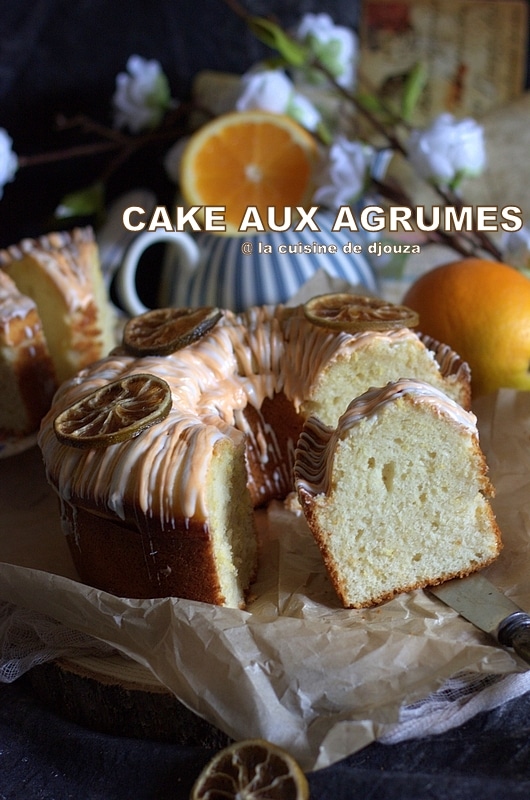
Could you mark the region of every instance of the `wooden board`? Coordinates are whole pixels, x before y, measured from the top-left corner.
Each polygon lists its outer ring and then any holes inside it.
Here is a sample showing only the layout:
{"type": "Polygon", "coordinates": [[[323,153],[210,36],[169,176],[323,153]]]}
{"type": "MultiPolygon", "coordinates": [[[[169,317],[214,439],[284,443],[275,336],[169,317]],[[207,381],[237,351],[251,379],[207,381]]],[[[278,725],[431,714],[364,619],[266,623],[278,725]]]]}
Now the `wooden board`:
{"type": "Polygon", "coordinates": [[[415,126],[422,126],[442,112],[449,112],[458,117],[466,116],[479,117],[518,99],[524,91],[528,40],[528,6],[522,0],[412,0],[363,0],[360,30],[360,56],[359,73],[370,88],[389,103],[397,101],[405,74],[418,62],[424,64],[428,78],[412,121],[415,126]]]}
{"type": "Polygon", "coordinates": [[[181,703],[142,666],[119,655],[106,657],[82,657],[74,659],[61,659],[35,667],[26,675],[34,692],[44,704],[68,720],[103,733],[134,738],[142,738],[190,746],[199,746],[209,749],[219,749],[229,743],[229,738],[217,728],[198,716],[181,703]]]}

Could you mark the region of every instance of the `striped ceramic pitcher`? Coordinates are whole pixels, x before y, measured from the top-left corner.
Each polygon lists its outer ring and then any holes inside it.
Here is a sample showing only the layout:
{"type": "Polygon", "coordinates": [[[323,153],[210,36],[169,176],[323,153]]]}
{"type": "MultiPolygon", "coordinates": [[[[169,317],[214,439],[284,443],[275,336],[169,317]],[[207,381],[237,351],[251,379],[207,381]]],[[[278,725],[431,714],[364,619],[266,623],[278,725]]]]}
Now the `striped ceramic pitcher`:
{"type": "Polygon", "coordinates": [[[167,241],[159,295],[159,305],[181,307],[216,306],[240,311],[251,306],[286,302],[319,270],[324,270],[330,277],[340,279],[355,287],[378,291],[375,275],[365,254],[367,243],[357,232],[345,231],[331,232],[334,216],[321,212],[315,219],[321,231],[310,230],[254,233],[249,235],[228,236],[203,232],[193,235],[183,232],[161,230],[141,233],[135,238],[126,253],[117,277],[117,289],[120,301],[126,311],[134,315],[147,311],[136,289],[136,271],[142,252],[156,242],[167,241]]]}

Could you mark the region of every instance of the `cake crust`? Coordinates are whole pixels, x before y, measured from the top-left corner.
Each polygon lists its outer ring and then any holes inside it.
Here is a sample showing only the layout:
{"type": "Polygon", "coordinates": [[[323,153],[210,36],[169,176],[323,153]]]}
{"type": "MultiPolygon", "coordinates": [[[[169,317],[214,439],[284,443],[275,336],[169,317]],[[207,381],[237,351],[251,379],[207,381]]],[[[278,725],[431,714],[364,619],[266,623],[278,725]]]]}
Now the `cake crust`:
{"type": "Polygon", "coordinates": [[[203,602],[223,605],[227,599],[222,592],[217,573],[212,567],[215,561],[211,539],[204,524],[191,520],[186,529],[185,535],[176,535],[179,531],[147,530],[147,524],[143,531],[136,530],[130,525],[110,520],[95,513],[64,502],[61,511],[62,522],[74,563],[86,583],[119,596],[129,596],[131,584],[135,586],[135,597],[144,598],[171,596],[175,585],[179,585],[179,595],[184,598],[191,598],[203,602]]]}

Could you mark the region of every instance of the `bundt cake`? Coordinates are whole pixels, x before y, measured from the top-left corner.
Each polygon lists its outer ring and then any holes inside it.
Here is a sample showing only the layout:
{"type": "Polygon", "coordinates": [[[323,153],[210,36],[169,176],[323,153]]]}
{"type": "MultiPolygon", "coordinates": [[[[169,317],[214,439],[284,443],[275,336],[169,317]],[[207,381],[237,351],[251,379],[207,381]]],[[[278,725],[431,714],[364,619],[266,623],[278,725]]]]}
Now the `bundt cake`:
{"type": "Polygon", "coordinates": [[[34,302],[20,293],[11,278],[0,270],[0,437],[22,437],[38,431],[41,419],[50,406],[57,383],[54,369],[43,334],[41,321],[34,302]]]}
{"type": "Polygon", "coordinates": [[[405,368],[427,377],[458,397],[468,398],[469,373],[458,357],[437,345],[429,350],[412,330],[402,329],[351,334],[309,320],[304,307],[256,307],[238,315],[230,311],[160,309],[132,319],[126,324],[122,346],[60,387],[38,435],[48,477],[60,500],[63,525],[81,580],[124,597],[176,596],[242,608],[256,568],[256,547],[253,509],[292,491],[294,452],[304,420],[313,412],[334,426],[351,398],[365,390],[373,380],[396,380],[405,368]],[[443,371],[435,359],[442,349],[443,371]]]}
{"type": "Polygon", "coordinates": [[[364,607],[380,603],[400,593],[469,574],[493,562],[501,548],[500,534],[488,498],[493,495],[484,456],[480,448],[475,417],[440,391],[420,380],[399,380],[380,388],[372,388],[352,401],[333,429],[314,417],[307,419],[298,444],[294,469],[296,490],[307,520],[320,549],[334,587],[345,607],[364,607]]]}
{"type": "Polygon", "coordinates": [[[34,301],[41,319],[47,344],[59,383],[71,377],[83,367],[107,354],[115,344],[114,320],[100,268],[98,250],[92,228],[77,228],[70,232],[54,232],[36,239],[27,239],[0,251],[0,268],[10,276],[21,293],[34,301]]]}

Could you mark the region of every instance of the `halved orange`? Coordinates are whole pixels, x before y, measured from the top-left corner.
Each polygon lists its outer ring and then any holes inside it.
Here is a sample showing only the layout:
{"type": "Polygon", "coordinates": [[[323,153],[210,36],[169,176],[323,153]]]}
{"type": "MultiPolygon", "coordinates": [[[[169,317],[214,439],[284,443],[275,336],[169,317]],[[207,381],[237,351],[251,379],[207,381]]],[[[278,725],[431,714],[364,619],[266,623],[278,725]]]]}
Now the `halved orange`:
{"type": "Polygon", "coordinates": [[[216,754],[201,772],[192,789],[190,800],[238,799],[253,800],[309,800],[309,786],[306,778],[297,761],[281,747],[262,739],[250,739],[233,743],[216,754]]]}
{"type": "Polygon", "coordinates": [[[185,202],[192,206],[225,206],[226,233],[238,234],[247,207],[256,206],[266,228],[268,208],[277,209],[275,216],[277,223],[283,221],[283,208],[304,207],[310,197],[313,169],[317,155],[317,144],[313,136],[296,122],[287,116],[257,110],[224,114],[203,126],[192,135],[184,151],[180,168],[181,189],[185,202]]]}

